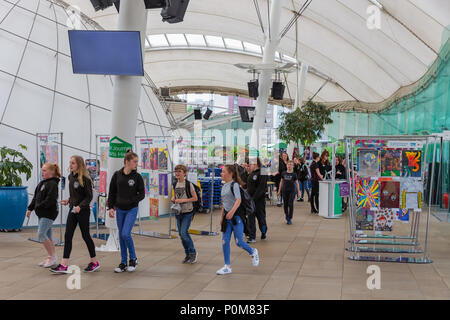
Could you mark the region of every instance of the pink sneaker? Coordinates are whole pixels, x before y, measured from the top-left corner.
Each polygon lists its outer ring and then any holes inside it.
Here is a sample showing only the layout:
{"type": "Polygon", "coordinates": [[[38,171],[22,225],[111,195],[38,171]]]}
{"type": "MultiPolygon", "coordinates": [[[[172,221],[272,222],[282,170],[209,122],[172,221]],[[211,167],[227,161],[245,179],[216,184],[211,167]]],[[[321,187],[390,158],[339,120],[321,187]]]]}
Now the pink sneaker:
{"type": "Polygon", "coordinates": [[[68,266],[64,266],[61,264],[59,264],[59,265],[55,267],[50,269],[51,272],[58,273],[69,273],[67,272],[68,270],[68,266]]]}

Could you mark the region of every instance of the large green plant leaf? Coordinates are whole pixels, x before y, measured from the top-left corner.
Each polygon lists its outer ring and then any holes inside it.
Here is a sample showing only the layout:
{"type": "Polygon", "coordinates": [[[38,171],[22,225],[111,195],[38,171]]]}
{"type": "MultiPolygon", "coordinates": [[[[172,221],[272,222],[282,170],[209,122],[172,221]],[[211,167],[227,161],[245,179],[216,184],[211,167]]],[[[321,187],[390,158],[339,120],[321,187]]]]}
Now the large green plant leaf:
{"type": "Polygon", "coordinates": [[[17,150],[6,147],[0,148],[0,186],[22,186],[22,181],[21,174],[25,174],[27,180],[29,180],[31,176],[33,166],[31,162],[27,160],[21,151],[28,150],[26,146],[20,144],[17,150]]]}

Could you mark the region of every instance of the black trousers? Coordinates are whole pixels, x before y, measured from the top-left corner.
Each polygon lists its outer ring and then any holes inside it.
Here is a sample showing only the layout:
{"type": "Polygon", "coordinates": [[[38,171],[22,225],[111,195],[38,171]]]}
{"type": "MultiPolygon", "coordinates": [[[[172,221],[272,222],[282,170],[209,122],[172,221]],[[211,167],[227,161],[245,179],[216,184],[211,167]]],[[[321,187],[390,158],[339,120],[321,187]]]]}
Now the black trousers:
{"type": "Polygon", "coordinates": [[[246,231],[247,236],[251,239],[256,239],[256,218],[258,221],[259,229],[264,235],[267,231],[266,216],[266,204],[265,197],[260,198],[262,199],[255,199],[255,212],[249,215],[248,214],[247,223],[247,233],[246,231]]]}
{"type": "Polygon", "coordinates": [[[311,205],[311,211],[319,211],[319,182],[317,181],[312,181],[311,197],[310,201],[311,205]],[[314,205],[315,203],[315,207],[314,205]]]}
{"type": "Polygon", "coordinates": [[[295,194],[295,190],[289,191],[291,190],[285,191],[283,189],[281,194],[283,199],[284,210],[286,218],[286,220],[291,220],[293,216],[294,204],[295,194]]]}
{"type": "Polygon", "coordinates": [[[78,214],[70,212],[67,218],[64,243],[64,251],[63,258],[69,260],[72,249],[72,241],[76,227],[79,224],[83,239],[85,242],[88,248],[91,259],[96,256],[95,247],[94,243],[90,235],[89,228],[90,209],[82,208],[78,214]]]}

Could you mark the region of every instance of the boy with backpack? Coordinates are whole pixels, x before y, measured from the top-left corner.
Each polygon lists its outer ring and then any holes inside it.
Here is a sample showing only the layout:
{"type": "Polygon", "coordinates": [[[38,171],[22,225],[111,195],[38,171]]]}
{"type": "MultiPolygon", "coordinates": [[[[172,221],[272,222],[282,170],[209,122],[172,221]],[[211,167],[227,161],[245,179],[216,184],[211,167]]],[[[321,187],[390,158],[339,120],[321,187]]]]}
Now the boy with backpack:
{"type": "Polygon", "coordinates": [[[182,263],[196,263],[198,254],[195,249],[193,241],[188,231],[195,211],[198,210],[198,205],[200,198],[197,192],[195,185],[186,179],[187,167],[180,164],[175,167],[175,175],[177,179],[173,185],[173,191],[172,202],[180,205],[181,209],[176,215],[177,226],[182,244],[186,255],[182,263]]]}

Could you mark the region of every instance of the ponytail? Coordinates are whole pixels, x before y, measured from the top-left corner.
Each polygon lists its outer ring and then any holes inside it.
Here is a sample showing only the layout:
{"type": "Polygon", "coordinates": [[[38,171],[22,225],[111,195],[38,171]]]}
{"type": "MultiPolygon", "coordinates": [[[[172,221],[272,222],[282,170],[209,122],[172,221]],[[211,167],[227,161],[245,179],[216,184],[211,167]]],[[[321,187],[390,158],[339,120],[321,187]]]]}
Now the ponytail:
{"type": "Polygon", "coordinates": [[[130,161],[135,158],[139,156],[130,149],[129,150],[128,149],[124,158],[124,163],[125,165],[127,161],[130,161]]]}
{"type": "Polygon", "coordinates": [[[233,181],[237,182],[240,186],[243,186],[244,184],[240,177],[239,172],[238,174],[237,164],[233,164],[235,165],[225,165],[225,169],[226,168],[228,172],[232,174],[232,177],[233,181]]]}
{"type": "Polygon", "coordinates": [[[55,177],[60,178],[61,176],[61,172],[59,167],[58,164],[54,163],[45,163],[45,167],[46,165],[48,169],[54,172],[55,177]]]}

